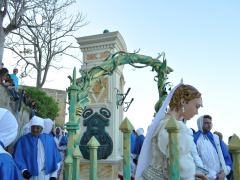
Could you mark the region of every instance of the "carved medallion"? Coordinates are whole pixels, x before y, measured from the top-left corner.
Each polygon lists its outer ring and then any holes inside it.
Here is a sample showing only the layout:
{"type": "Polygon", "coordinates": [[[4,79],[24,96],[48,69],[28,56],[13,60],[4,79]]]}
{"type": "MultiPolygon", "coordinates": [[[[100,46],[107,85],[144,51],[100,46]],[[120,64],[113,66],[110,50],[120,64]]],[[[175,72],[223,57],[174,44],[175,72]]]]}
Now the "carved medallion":
{"type": "Polygon", "coordinates": [[[84,118],[83,122],[83,126],[86,126],[87,128],[82,137],[80,141],[80,150],[82,154],[85,159],[90,159],[89,155],[90,153],[89,148],[87,144],[93,135],[97,139],[100,145],[98,148],[97,153],[98,160],[101,159],[107,159],[108,156],[111,155],[113,148],[113,143],[111,138],[107,132],[105,131],[105,127],[110,125],[109,124],[109,119],[111,115],[110,111],[109,110],[105,108],[101,108],[99,112],[100,113],[96,112],[94,114],[92,109],[86,109],[83,113],[83,118],[84,118]]]}

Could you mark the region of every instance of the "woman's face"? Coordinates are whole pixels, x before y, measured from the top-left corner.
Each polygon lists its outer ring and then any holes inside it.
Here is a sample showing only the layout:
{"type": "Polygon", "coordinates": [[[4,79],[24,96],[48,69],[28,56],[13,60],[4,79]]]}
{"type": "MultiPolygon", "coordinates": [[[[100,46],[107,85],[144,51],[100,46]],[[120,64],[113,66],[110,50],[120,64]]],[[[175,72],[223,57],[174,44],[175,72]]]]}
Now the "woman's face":
{"type": "Polygon", "coordinates": [[[202,108],[202,98],[200,97],[201,98],[196,98],[192,100],[187,103],[184,103],[183,108],[184,106],[184,111],[182,115],[185,120],[188,120],[195,116],[197,113],[198,115],[198,110],[201,106],[202,108]]]}
{"type": "Polygon", "coordinates": [[[2,76],[2,80],[5,81],[8,77],[8,73],[6,73],[2,76]]]}

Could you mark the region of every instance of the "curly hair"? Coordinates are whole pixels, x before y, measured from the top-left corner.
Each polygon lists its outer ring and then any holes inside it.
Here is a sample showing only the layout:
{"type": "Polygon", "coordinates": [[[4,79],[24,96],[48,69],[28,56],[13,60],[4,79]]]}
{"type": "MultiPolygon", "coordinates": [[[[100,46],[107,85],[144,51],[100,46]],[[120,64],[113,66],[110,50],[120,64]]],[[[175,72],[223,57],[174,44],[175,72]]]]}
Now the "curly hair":
{"type": "Polygon", "coordinates": [[[178,87],[174,93],[169,105],[171,110],[175,109],[177,112],[182,106],[181,101],[182,99],[187,103],[192,100],[196,98],[200,98],[201,97],[201,93],[194,87],[190,85],[182,85],[178,87]]]}
{"type": "Polygon", "coordinates": [[[0,70],[0,77],[1,77],[8,73],[9,72],[7,68],[3,68],[1,69],[0,70]]]}

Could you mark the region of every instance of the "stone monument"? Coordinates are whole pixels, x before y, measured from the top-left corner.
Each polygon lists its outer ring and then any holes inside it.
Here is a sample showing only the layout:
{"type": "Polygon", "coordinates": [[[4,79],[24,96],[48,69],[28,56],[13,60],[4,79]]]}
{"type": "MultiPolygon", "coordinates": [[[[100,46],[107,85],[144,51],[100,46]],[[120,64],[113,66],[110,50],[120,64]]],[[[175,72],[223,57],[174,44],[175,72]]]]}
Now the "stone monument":
{"type": "MultiPolygon", "coordinates": [[[[123,119],[123,110],[121,106],[117,106],[118,94],[123,93],[124,85],[123,66],[119,66],[111,75],[104,76],[98,81],[94,83],[89,92],[90,103],[83,113],[83,116],[80,122],[81,139],[80,144],[80,149],[83,156],[80,162],[80,173],[81,179],[89,179],[89,150],[86,146],[88,140],[94,135],[100,144],[98,151],[98,179],[110,180],[117,179],[117,172],[121,169],[122,161],[122,134],[119,130],[119,127],[123,119]]],[[[87,70],[99,65],[106,59],[111,52],[112,54],[119,51],[127,51],[126,45],[121,35],[118,31],[110,32],[108,30],[104,30],[103,34],[94,35],[77,38],[81,50],[83,54],[83,64],[81,67],[82,70],[87,70]]]]}

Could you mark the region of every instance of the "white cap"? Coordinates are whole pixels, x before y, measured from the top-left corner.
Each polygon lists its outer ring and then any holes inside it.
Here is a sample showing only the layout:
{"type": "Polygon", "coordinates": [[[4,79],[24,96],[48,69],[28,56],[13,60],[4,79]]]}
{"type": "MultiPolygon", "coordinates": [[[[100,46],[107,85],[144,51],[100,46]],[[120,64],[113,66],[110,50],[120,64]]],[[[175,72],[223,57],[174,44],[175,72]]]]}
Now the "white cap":
{"type": "Polygon", "coordinates": [[[31,126],[42,126],[40,127],[44,128],[44,119],[42,119],[42,118],[37,116],[33,116],[31,120],[31,126]]]}
{"type": "Polygon", "coordinates": [[[44,119],[44,126],[43,133],[49,134],[52,130],[54,122],[52,122],[54,121],[49,118],[46,119],[44,119]]]}
{"type": "Polygon", "coordinates": [[[2,142],[5,147],[9,145],[14,141],[17,136],[18,130],[18,124],[16,119],[12,113],[8,110],[4,108],[0,108],[0,141],[2,142]]]}
{"type": "Polygon", "coordinates": [[[137,128],[137,133],[140,137],[140,135],[144,135],[144,129],[143,128],[139,128],[138,130],[137,128]]]}

